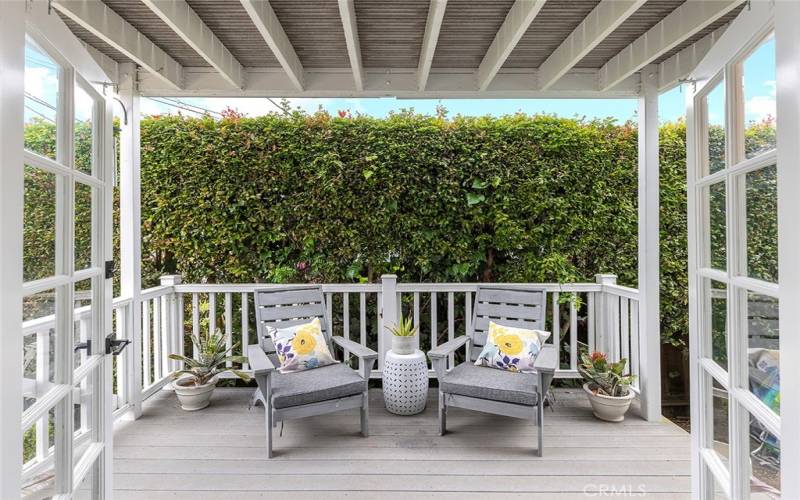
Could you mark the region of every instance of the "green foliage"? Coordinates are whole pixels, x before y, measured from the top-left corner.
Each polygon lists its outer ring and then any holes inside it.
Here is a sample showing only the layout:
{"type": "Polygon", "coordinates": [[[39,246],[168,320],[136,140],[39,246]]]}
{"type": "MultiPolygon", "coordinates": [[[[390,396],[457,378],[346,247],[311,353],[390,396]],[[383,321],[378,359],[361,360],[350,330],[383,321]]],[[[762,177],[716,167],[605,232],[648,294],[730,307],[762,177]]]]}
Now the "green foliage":
{"type": "Polygon", "coordinates": [[[410,315],[406,318],[401,317],[397,325],[393,326],[386,326],[387,330],[388,330],[394,335],[400,337],[412,337],[417,335],[417,328],[413,324],[413,319],[410,315]]]}
{"type": "Polygon", "coordinates": [[[173,378],[177,379],[186,374],[195,385],[205,385],[217,375],[227,372],[231,372],[242,380],[248,382],[252,377],[246,372],[226,367],[227,362],[243,364],[248,362],[247,357],[231,355],[232,351],[238,348],[239,342],[235,343],[230,347],[226,347],[227,337],[217,329],[213,332],[202,333],[197,336],[190,335],[192,343],[197,353],[197,359],[177,354],[170,354],[168,358],[183,362],[184,368],[173,372],[173,378]]]}
{"type": "Polygon", "coordinates": [[[627,359],[623,358],[616,362],[608,362],[606,354],[599,352],[588,353],[584,352],[581,355],[581,362],[578,367],[578,370],[584,379],[590,384],[591,388],[607,396],[616,397],[623,397],[628,395],[631,385],[635,379],[635,375],[625,374],[625,370],[627,363],[627,359]]]}
{"type": "MultiPolygon", "coordinates": [[[[425,116],[404,112],[382,119],[360,116],[334,118],[324,113],[244,118],[234,113],[219,121],[181,117],[152,117],[142,121],[142,190],[144,285],[153,287],[161,274],[180,272],[187,282],[373,282],[389,271],[410,282],[485,281],[538,282],[591,281],[596,272],[616,273],[621,284],[637,286],[637,130],[608,121],[584,121],[546,116],[465,117],[425,116]]],[[[660,136],[661,186],[662,341],[685,347],[688,330],[685,143],[684,123],[663,124],[660,136]]],[[[55,177],[28,167],[25,198],[25,279],[52,274],[55,251],[55,177]]],[[[748,266],[751,276],[777,278],[775,168],[748,177],[748,266]]],[[[51,123],[36,121],[26,125],[25,140],[28,148],[51,156],[55,154],[55,129],[51,123]]],[[[746,153],[751,154],[774,146],[774,124],[766,122],[746,127],[746,153]]],[[[712,127],[710,149],[724,158],[724,132],[712,127]]],[[[76,224],[77,249],[87,249],[90,224],[76,224]]],[[[77,221],[88,221],[90,210],[85,196],[76,200],[77,221]]],[[[724,248],[724,226],[715,223],[710,237],[715,248],[724,248]]],[[[724,219],[724,201],[715,200],[711,216],[724,219]]],[[[88,155],[86,133],[78,131],[80,155],[88,155]]]]}

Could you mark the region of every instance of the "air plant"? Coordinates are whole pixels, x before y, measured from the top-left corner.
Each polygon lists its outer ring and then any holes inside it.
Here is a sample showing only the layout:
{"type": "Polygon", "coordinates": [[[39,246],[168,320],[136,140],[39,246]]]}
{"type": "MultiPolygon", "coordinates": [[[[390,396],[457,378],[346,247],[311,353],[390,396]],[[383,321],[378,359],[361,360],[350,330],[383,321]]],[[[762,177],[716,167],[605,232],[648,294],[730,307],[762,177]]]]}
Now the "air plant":
{"type": "Polygon", "coordinates": [[[238,342],[228,347],[226,345],[227,337],[217,330],[212,333],[201,334],[197,336],[191,334],[192,343],[197,353],[197,359],[177,354],[170,354],[168,358],[183,362],[184,367],[172,374],[173,378],[177,379],[186,374],[196,387],[210,382],[215,376],[227,372],[231,372],[245,382],[249,382],[252,378],[248,373],[225,366],[228,362],[244,364],[248,362],[247,356],[230,355],[231,352],[239,346],[238,342]]]}

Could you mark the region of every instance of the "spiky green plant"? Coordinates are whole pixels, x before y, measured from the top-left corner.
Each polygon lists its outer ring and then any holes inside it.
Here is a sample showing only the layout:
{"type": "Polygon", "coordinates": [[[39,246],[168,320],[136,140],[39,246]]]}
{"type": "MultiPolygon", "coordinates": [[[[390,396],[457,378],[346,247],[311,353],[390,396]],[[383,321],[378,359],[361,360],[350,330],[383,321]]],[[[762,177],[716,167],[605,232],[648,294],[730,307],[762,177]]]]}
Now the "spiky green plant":
{"type": "Polygon", "coordinates": [[[413,321],[411,316],[405,318],[401,317],[397,325],[393,326],[387,326],[387,329],[394,335],[400,337],[412,337],[416,335],[418,329],[413,325],[413,321]]]}
{"type": "Polygon", "coordinates": [[[227,372],[231,372],[245,382],[250,381],[252,377],[248,373],[225,366],[227,362],[244,364],[248,362],[247,356],[230,355],[230,353],[239,346],[238,342],[226,348],[226,336],[217,330],[212,333],[200,334],[199,336],[191,335],[190,337],[197,353],[197,359],[177,354],[170,354],[168,358],[183,362],[183,368],[174,372],[172,376],[176,379],[187,374],[195,385],[205,385],[217,375],[227,372]]]}
{"type": "Polygon", "coordinates": [[[590,354],[587,352],[581,353],[581,363],[578,368],[579,372],[592,388],[605,395],[615,397],[621,397],[629,395],[630,385],[634,382],[635,376],[630,374],[624,375],[627,359],[623,358],[616,362],[609,362],[606,355],[601,352],[594,352],[590,354]]]}

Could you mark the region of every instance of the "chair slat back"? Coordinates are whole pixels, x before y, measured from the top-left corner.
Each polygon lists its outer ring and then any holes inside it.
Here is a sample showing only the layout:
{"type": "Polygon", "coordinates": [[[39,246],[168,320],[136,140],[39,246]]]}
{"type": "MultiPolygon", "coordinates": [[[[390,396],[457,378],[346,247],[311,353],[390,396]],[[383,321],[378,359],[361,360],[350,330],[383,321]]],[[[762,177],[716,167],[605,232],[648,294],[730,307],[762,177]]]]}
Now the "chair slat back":
{"type": "Polygon", "coordinates": [[[326,311],[324,295],[320,286],[298,285],[272,289],[258,289],[254,291],[258,341],[271,360],[276,363],[275,347],[268,333],[268,327],[280,329],[307,323],[315,318],[320,318],[321,330],[332,353],[331,336],[326,319],[326,311]]]}
{"type": "Polygon", "coordinates": [[[494,286],[479,286],[475,300],[470,352],[470,360],[475,361],[486,343],[490,322],[505,326],[543,330],[545,326],[546,292],[542,289],[533,288],[529,289],[510,289],[494,286]]]}

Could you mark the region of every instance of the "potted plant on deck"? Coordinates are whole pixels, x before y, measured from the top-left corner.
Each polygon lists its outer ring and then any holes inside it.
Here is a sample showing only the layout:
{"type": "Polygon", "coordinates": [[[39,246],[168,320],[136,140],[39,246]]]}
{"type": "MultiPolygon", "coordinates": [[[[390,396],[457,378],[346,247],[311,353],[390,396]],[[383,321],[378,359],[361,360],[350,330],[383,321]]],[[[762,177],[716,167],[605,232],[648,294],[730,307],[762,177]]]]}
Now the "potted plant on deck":
{"type": "Polygon", "coordinates": [[[635,395],[630,388],[635,376],[623,374],[628,360],[624,358],[616,362],[609,362],[606,355],[601,352],[581,353],[581,363],[578,370],[586,382],[583,386],[593,410],[594,415],[601,420],[612,422],[620,422],[624,420],[625,414],[628,410],[635,395]]]}
{"type": "Polygon", "coordinates": [[[183,362],[184,367],[173,373],[174,382],[173,387],[183,410],[193,411],[202,409],[208,406],[220,373],[231,372],[245,382],[250,381],[251,376],[244,372],[226,366],[227,362],[236,363],[247,363],[247,357],[229,355],[239,344],[235,344],[230,347],[226,347],[226,337],[218,330],[204,335],[190,336],[197,353],[197,359],[177,354],[170,354],[168,358],[183,362]]]}
{"type": "Polygon", "coordinates": [[[391,332],[391,348],[385,355],[383,375],[383,395],[387,410],[392,413],[402,415],[412,415],[424,411],[428,393],[428,365],[424,354],[416,348],[416,340],[418,333],[418,328],[414,326],[412,317],[405,318],[401,317],[395,326],[387,326],[387,330],[391,332]]]}
{"type": "Polygon", "coordinates": [[[392,334],[391,350],[396,354],[403,355],[409,355],[414,353],[415,349],[415,340],[418,330],[414,325],[411,317],[405,318],[401,317],[397,325],[392,327],[387,327],[392,334]]]}

